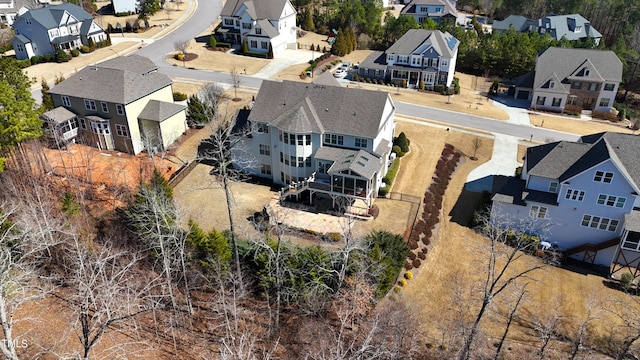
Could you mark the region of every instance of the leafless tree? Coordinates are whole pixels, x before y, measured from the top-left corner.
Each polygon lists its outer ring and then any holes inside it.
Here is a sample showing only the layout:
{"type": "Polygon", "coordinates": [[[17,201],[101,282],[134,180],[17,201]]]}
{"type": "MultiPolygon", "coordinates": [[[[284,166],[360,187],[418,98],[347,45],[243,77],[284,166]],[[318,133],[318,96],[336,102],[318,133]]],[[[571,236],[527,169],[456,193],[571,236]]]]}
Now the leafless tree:
{"type": "Polygon", "coordinates": [[[135,316],[144,312],[155,306],[145,299],[155,281],[145,282],[144,276],[136,272],[138,255],[116,251],[107,244],[103,246],[95,245],[91,247],[77,238],[69,251],[69,266],[70,282],[74,288],[74,293],[71,297],[70,301],[77,315],[78,338],[83,348],[81,357],[86,360],[90,358],[91,351],[113,324],[127,321],[135,316]]]}
{"type": "Polygon", "coordinates": [[[186,53],[190,45],[191,40],[189,39],[181,39],[183,40],[178,40],[174,41],[174,49],[184,54],[186,53]]]}
{"type": "Polygon", "coordinates": [[[508,301],[509,310],[507,316],[507,320],[504,331],[496,347],[496,352],[493,360],[498,360],[500,357],[502,348],[506,339],[511,326],[518,310],[526,294],[526,288],[528,283],[523,284],[525,285],[519,286],[514,286],[515,303],[511,300],[512,301],[508,301]]]}
{"type": "Polygon", "coordinates": [[[243,285],[241,268],[237,243],[237,232],[234,214],[233,193],[231,187],[231,182],[246,180],[246,175],[243,169],[255,167],[255,159],[244,144],[245,138],[253,133],[253,127],[249,124],[236,124],[235,120],[226,114],[220,114],[219,104],[224,98],[219,86],[212,84],[207,86],[201,91],[205,112],[210,119],[209,124],[211,131],[210,137],[202,141],[197,160],[213,165],[210,173],[224,190],[225,194],[231,237],[233,247],[236,275],[238,284],[242,289],[243,285]]]}
{"type": "Polygon", "coordinates": [[[498,296],[521,279],[527,279],[529,274],[543,268],[544,264],[536,258],[527,263],[527,252],[535,251],[537,244],[527,233],[543,233],[548,223],[545,219],[528,219],[518,222],[508,219],[498,214],[492,219],[485,218],[483,230],[488,242],[488,247],[480,252],[486,259],[486,273],[479,296],[482,300],[474,321],[469,331],[465,337],[464,344],[458,355],[458,359],[470,360],[474,342],[479,330],[479,325],[489,307],[498,296]],[[518,263],[518,268],[514,265],[518,263]]]}
{"type": "Polygon", "coordinates": [[[623,299],[610,300],[603,304],[603,310],[610,314],[614,315],[619,321],[614,327],[612,331],[613,333],[610,341],[615,353],[616,360],[635,359],[639,358],[634,354],[633,350],[640,337],[640,313],[631,309],[637,309],[640,303],[636,296],[627,294],[623,299]]]}
{"type": "Polygon", "coordinates": [[[240,84],[240,76],[235,65],[231,68],[230,75],[231,82],[234,90],[234,96],[233,101],[240,101],[240,100],[237,95],[237,89],[239,88],[240,84]]]}
{"type": "Polygon", "coordinates": [[[471,158],[472,160],[476,160],[477,158],[477,151],[481,148],[483,144],[481,139],[477,137],[474,137],[473,142],[472,140],[473,155],[471,158]]]}

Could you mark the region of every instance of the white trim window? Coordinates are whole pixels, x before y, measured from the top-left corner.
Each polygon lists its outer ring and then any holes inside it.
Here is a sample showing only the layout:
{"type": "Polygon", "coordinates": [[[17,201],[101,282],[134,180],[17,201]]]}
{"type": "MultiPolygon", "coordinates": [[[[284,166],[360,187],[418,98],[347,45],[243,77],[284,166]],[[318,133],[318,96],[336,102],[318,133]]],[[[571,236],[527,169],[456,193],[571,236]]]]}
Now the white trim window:
{"type": "Polygon", "coordinates": [[[79,118],[80,124],[81,129],[83,130],[87,130],[87,126],[86,119],[84,118],[79,118]]]}
{"type": "Polygon", "coordinates": [[[331,134],[326,133],[325,135],[324,133],[324,142],[325,144],[336,145],[343,145],[344,143],[344,139],[343,135],[331,134]]]}
{"type": "Polygon", "coordinates": [[[598,171],[597,170],[595,174],[593,180],[596,182],[610,183],[612,182],[613,174],[612,172],[598,171]]]}
{"type": "Polygon", "coordinates": [[[101,102],[101,109],[103,113],[108,113],[109,111],[108,112],[108,107],[106,102],[101,102]]]}
{"type": "Polygon", "coordinates": [[[553,193],[557,193],[558,187],[558,182],[554,181],[551,181],[549,185],[549,192],[553,193]]]}
{"type": "Polygon", "coordinates": [[[530,214],[529,214],[531,217],[545,219],[549,208],[537,205],[532,205],[530,209],[530,214]]]}
{"type": "Polygon", "coordinates": [[[603,194],[599,194],[597,201],[597,204],[602,205],[613,207],[622,208],[624,208],[626,200],[626,198],[612,195],[603,194]]]}
{"type": "Polygon", "coordinates": [[[565,199],[575,201],[583,201],[585,194],[585,192],[581,190],[571,189],[567,189],[566,196],[565,194],[565,199]]]}
{"type": "Polygon", "coordinates": [[[595,229],[605,230],[610,231],[616,231],[619,221],[598,216],[584,214],[581,224],[584,227],[589,227],[595,229]]]}
{"type": "Polygon", "coordinates": [[[124,113],[124,106],[121,104],[116,104],[116,110],[118,115],[124,115],[125,111],[124,113]]]}
{"type": "Polygon", "coordinates": [[[640,251],[640,238],[639,234],[631,232],[629,232],[625,238],[623,244],[622,243],[622,248],[635,251],[640,251]]]}
{"type": "Polygon", "coordinates": [[[129,134],[128,129],[126,125],[116,124],[115,125],[116,134],[121,137],[125,137],[128,138],[129,136],[129,134]]]}
{"type": "Polygon", "coordinates": [[[355,147],[362,148],[367,148],[368,144],[368,140],[365,138],[357,138],[356,136],[355,141],[355,147]]]}
{"type": "Polygon", "coordinates": [[[71,105],[70,98],[67,96],[61,96],[61,98],[63,106],[67,107],[71,107],[71,105]]]}
{"type": "Polygon", "coordinates": [[[96,104],[94,100],[86,99],[84,99],[84,103],[86,111],[87,110],[94,111],[98,111],[97,110],[96,104]]]}
{"type": "Polygon", "coordinates": [[[270,165],[266,164],[261,164],[261,166],[260,170],[261,174],[270,175],[272,174],[271,167],[270,165]]]}
{"type": "Polygon", "coordinates": [[[265,144],[259,144],[259,151],[260,155],[265,155],[269,156],[270,154],[270,146],[265,144]]]}

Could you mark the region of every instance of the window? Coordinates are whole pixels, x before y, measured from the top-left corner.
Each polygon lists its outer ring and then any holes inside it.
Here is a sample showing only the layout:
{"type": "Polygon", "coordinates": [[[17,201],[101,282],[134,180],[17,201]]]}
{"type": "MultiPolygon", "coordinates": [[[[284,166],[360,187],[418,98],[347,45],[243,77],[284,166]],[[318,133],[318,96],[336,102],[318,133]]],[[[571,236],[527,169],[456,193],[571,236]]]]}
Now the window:
{"type": "Polygon", "coordinates": [[[552,106],[555,107],[560,107],[561,105],[561,100],[563,99],[559,98],[553,98],[552,106]]]}
{"type": "Polygon", "coordinates": [[[297,135],[297,145],[299,146],[303,146],[304,144],[304,135],[297,135]]]}
{"type": "Polygon", "coordinates": [[[269,133],[269,128],[267,124],[259,123],[257,125],[257,132],[260,133],[269,133]]]}
{"type": "Polygon", "coordinates": [[[258,44],[257,46],[257,41],[253,40],[251,40],[250,43],[250,47],[253,48],[257,48],[258,44]]]}
{"type": "Polygon", "coordinates": [[[611,183],[613,176],[613,172],[596,171],[594,178],[594,181],[598,182],[611,183]]]}
{"type": "Polygon", "coordinates": [[[548,209],[545,207],[540,206],[536,205],[532,205],[530,211],[530,216],[536,218],[546,218],[546,216],[548,209]]]}
{"type": "Polygon", "coordinates": [[[590,71],[589,69],[585,69],[584,72],[584,76],[587,77],[590,75],[590,71]]]}
{"type": "Polygon", "coordinates": [[[544,105],[546,98],[547,97],[544,97],[538,96],[536,102],[537,105],[544,105]]]}
{"type": "Polygon", "coordinates": [[[242,23],[242,28],[245,29],[251,29],[252,27],[251,23],[242,23]]]}
{"type": "Polygon", "coordinates": [[[24,52],[25,51],[23,45],[19,43],[16,44],[17,48],[17,51],[22,52],[24,52]]]}
{"type": "Polygon", "coordinates": [[[606,83],[604,86],[604,90],[607,91],[613,91],[615,88],[615,84],[611,83],[606,83]]]}
{"type": "Polygon", "coordinates": [[[306,159],[305,157],[305,161],[304,166],[308,168],[310,168],[312,166],[311,157],[307,157],[306,159]]]}
{"type": "Polygon", "coordinates": [[[270,175],[272,174],[271,170],[271,166],[266,164],[261,164],[261,166],[260,170],[261,174],[270,175]]]}
{"type": "Polygon", "coordinates": [[[364,148],[366,148],[368,143],[367,139],[361,138],[355,138],[355,147],[364,148]]]}
{"type": "Polygon", "coordinates": [[[616,231],[619,221],[617,220],[610,219],[597,216],[588,215],[584,215],[581,224],[582,226],[591,228],[596,229],[611,231],[616,231]]]}
{"type": "Polygon", "coordinates": [[[85,118],[81,118],[79,119],[80,121],[80,125],[83,130],[87,130],[87,126],[85,118]]]}
{"type": "Polygon", "coordinates": [[[305,145],[311,145],[311,135],[305,135],[305,145]]]}
{"type": "Polygon", "coordinates": [[[588,89],[591,91],[597,91],[598,89],[598,84],[596,83],[590,83],[588,89]]]}
{"type": "Polygon", "coordinates": [[[119,104],[116,104],[116,108],[118,116],[119,115],[124,115],[124,109],[123,105],[119,104]]]}
{"type": "Polygon", "coordinates": [[[343,137],[342,135],[330,134],[325,134],[324,137],[324,142],[325,144],[338,145],[343,145],[343,137]]]}
{"type": "Polygon", "coordinates": [[[566,194],[565,199],[576,201],[583,201],[585,193],[584,191],[572,189],[568,189],[566,194]]]}
{"type": "Polygon", "coordinates": [[[289,144],[289,134],[285,132],[284,135],[284,142],[285,144],[289,144]]]}
{"type": "Polygon", "coordinates": [[[261,155],[270,155],[270,149],[269,145],[264,144],[260,144],[259,147],[260,156],[261,155]]]}
{"type": "Polygon", "coordinates": [[[303,157],[299,157],[296,159],[298,159],[297,163],[297,167],[304,167],[305,165],[305,158],[303,157]]]}
{"type": "Polygon", "coordinates": [[[331,162],[323,161],[318,161],[318,170],[317,168],[318,173],[325,174],[327,173],[332,164],[331,162]]]}
{"type": "Polygon", "coordinates": [[[96,111],[97,109],[95,101],[93,100],[84,99],[85,108],[88,110],[96,111]]]}
{"type": "Polygon", "coordinates": [[[268,49],[268,43],[266,42],[261,42],[261,48],[264,49],[268,49]]]}
{"type": "Polygon", "coordinates": [[[443,67],[448,65],[448,61],[446,59],[442,59],[441,62],[441,66],[443,66],[443,67]]]}
{"type": "Polygon", "coordinates": [[[115,124],[116,133],[118,136],[125,137],[129,137],[128,129],[127,126],[118,124],[115,124]]]}
{"type": "Polygon", "coordinates": [[[577,103],[577,96],[573,95],[570,95],[567,103],[571,105],[576,105],[577,103]]]}
{"type": "Polygon", "coordinates": [[[623,197],[619,197],[611,195],[603,194],[599,194],[597,201],[597,204],[620,208],[623,208],[625,204],[626,200],[627,199],[623,197]]]}
{"type": "Polygon", "coordinates": [[[103,113],[108,113],[108,108],[107,103],[103,102],[101,102],[101,108],[103,113]]]}
{"type": "Polygon", "coordinates": [[[582,85],[582,83],[580,82],[574,82],[571,84],[571,88],[574,89],[581,89],[582,85]]]}
{"type": "Polygon", "coordinates": [[[623,248],[632,250],[637,251],[639,250],[640,246],[640,233],[630,232],[629,232],[626,237],[622,245],[623,248]]]}
{"type": "Polygon", "coordinates": [[[261,28],[257,28],[256,27],[255,32],[257,35],[261,35],[262,34],[262,30],[261,28]]]}
{"type": "Polygon", "coordinates": [[[610,99],[606,98],[602,98],[599,104],[599,106],[604,107],[608,107],[610,102],[610,99]]]}
{"type": "Polygon", "coordinates": [[[549,86],[549,88],[553,89],[555,87],[555,83],[554,81],[550,81],[549,86]]]}
{"type": "Polygon", "coordinates": [[[297,157],[293,155],[290,155],[290,162],[291,166],[296,167],[297,165],[297,157]]]}
{"type": "Polygon", "coordinates": [[[71,105],[70,100],[68,96],[61,96],[61,101],[62,99],[63,106],[67,107],[71,107],[71,105]]]}
{"type": "Polygon", "coordinates": [[[232,19],[225,18],[224,21],[224,25],[227,26],[233,26],[234,24],[234,20],[232,19]]]}
{"type": "Polygon", "coordinates": [[[556,193],[558,188],[558,182],[552,181],[549,185],[549,192],[554,193],[556,193]]]}

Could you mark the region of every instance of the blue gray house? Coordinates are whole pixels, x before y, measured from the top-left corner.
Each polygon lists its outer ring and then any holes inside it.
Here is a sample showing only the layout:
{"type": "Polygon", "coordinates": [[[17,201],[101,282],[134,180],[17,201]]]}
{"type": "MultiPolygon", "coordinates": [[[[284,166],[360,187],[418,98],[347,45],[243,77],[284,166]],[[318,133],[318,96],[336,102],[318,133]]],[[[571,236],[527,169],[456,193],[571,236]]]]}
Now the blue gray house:
{"type": "Polygon", "coordinates": [[[12,41],[17,60],[28,59],[34,56],[57,53],[58,49],[70,50],[78,48],[83,45],[88,46],[91,38],[95,44],[107,39],[107,33],[96,23],[91,15],[81,8],[70,3],[59,4],[31,10],[19,16],[12,25],[16,35],[12,41]]]}
{"type": "Polygon", "coordinates": [[[494,22],[491,29],[499,35],[511,28],[518,32],[536,32],[542,34],[549,34],[552,39],[559,40],[564,38],[570,41],[579,40],[584,40],[588,38],[592,38],[597,46],[602,36],[595,28],[590,25],[590,22],[579,14],[571,14],[567,15],[549,15],[543,18],[535,20],[526,18],[519,15],[511,15],[503,20],[494,22]]]}
{"type": "Polygon", "coordinates": [[[611,274],[616,277],[623,272],[630,272],[637,276],[640,263],[640,164],[637,159],[640,149],[640,138],[636,135],[606,132],[581,137],[578,142],[560,141],[529,148],[526,153],[521,176],[509,178],[503,187],[492,195],[491,222],[505,224],[528,224],[527,228],[546,236],[546,240],[564,250],[568,256],[579,260],[610,267],[611,274]]]}

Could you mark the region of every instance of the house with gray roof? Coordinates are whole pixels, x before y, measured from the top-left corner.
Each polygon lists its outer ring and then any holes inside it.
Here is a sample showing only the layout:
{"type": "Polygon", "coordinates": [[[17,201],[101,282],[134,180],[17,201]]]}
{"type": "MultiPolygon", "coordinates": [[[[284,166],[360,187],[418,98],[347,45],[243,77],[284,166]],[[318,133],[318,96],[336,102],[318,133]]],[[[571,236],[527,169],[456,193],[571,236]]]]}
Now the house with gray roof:
{"type": "Polygon", "coordinates": [[[248,173],[271,180],[276,184],[287,187],[281,196],[296,195],[308,190],[312,199],[319,196],[329,198],[335,203],[340,199],[361,200],[371,207],[389,167],[395,124],[394,116],[396,107],[388,93],[323,84],[286,81],[281,82],[264,80],[250,112],[236,118],[236,127],[239,121],[246,121],[254,131],[242,139],[242,151],[250,154],[256,161],[236,165],[248,173]]]}
{"type": "Polygon", "coordinates": [[[550,47],[538,56],[534,73],[523,75],[516,79],[514,97],[521,99],[527,99],[531,101],[531,108],[557,112],[561,112],[569,105],[584,110],[610,112],[622,78],[622,63],[614,52],[591,49],[579,49],[550,47]]]}
{"type": "Polygon", "coordinates": [[[400,15],[410,16],[414,17],[419,24],[424,23],[427,19],[431,19],[438,24],[444,21],[451,21],[455,23],[458,16],[458,13],[456,9],[456,0],[412,0],[404,6],[400,11],[400,15]]]}
{"type": "Polygon", "coordinates": [[[359,65],[358,74],[363,77],[399,83],[406,79],[408,86],[418,86],[422,80],[427,88],[440,84],[449,87],[453,80],[458,53],[459,41],[449,33],[436,30],[410,29],[406,33],[384,52],[375,51],[371,54],[359,65]]]}
{"type": "Polygon", "coordinates": [[[107,40],[107,35],[90,14],[78,6],[68,3],[63,3],[30,10],[19,16],[13,24],[15,36],[12,41],[17,60],[28,59],[34,56],[41,56],[47,54],[54,54],[60,49],[69,50],[76,49],[83,45],[88,46],[90,38],[95,44],[107,40]]]}
{"type": "Polygon", "coordinates": [[[228,42],[232,44],[241,44],[246,41],[249,51],[268,54],[270,46],[275,57],[287,48],[292,49],[297,48],[296,17],[295,9],[289,0],[230,0],[225,3],[220,15],[222,22],[220,28],[215,32],[219,41],[228,42]]]}
{"type": "Polygon", "coordinates": [[[10,26],[14,23],[18,16],[23,14],[32,9],[38,8],[42,6],[38,0],[0,0],[0,23],[10,26]]]}
{"type": "Polygon", "coordinates": [[[577,142],[561,141],[537,146],[527,149],[520,177],[509,178],[503,187],[494,193],[492,198],[491,221],[498,224],[509,224],[515,228],[525,226],[528,232],[542,236],[544,240],[556,245],[570,257],[583,261],[611,267],[611,274],[619,275],[624,268],[632,268],[635,275],[640,262],[640,164],[637,160],[637,155],[640,151],[640,139],[637,135],[607,132],[582,136],[577,142]]]}
{"type": "Polygon", "coordinates": [[[137,55],[130,55],[125,57],[119,57],[82,69],[50,90],[55,109],[45,114],[48,122],[68,124],[69,128],[61,137],[68,142],[79,141],[106,150],[115,150],[135,154],[145,150],[165,150],[181,135],[186,131],[186,107],[173,102],[172,80],[167,76],[158,72],[157,66],[148,59],[137,55]],[[72,112],[77,119],[69,120],[72,112]]]}
{"type": "Polygon", "coordinates": [[[595,28],[590,25],[590,22],[579,14],[570,14],[566,15],[549,15],[540,19],[528,19],[523,16],[517,15],[511,15],[503,20],[494,22],[491,29],[499,35],[511,28],[518,32],[536,32],[542,34],[547,34],[553,39],[558,41],[564,38],[570,41],[592,39],[597,47],[602,37],[602,36],[595,28]]]}

